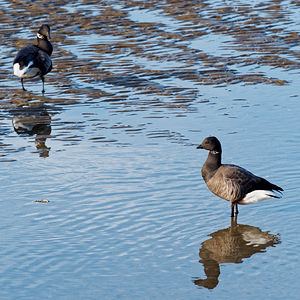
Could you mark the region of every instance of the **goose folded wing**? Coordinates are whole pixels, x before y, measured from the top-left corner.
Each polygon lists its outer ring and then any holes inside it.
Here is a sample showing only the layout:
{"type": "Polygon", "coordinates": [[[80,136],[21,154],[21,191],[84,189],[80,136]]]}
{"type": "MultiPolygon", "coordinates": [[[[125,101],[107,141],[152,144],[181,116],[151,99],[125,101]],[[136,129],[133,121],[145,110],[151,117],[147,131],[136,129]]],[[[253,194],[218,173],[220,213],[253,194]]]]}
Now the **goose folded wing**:
{"type": "Polygon", "coordinates": [[[38,54],[39,50],[36,46],[34,46],[30,45],[32,46],[27,46],[21,49],[17,54],[14,60],[13,64],[18,63],[22,66],[22,65],[26,65],[26,67],[29,63],[34,61],[38,54]]]}
{"type": "Polygon", "coordinates": [[[235,201],[239,201],[248,193],[256,189],[257,186],[259,186],[262,178],[256,176],[250,172],[243,168],[233,165],[223,165],[220,169],[223,179],[224,184],[223,185],[223,192],[224,198],[233,202],[235,201]]]}

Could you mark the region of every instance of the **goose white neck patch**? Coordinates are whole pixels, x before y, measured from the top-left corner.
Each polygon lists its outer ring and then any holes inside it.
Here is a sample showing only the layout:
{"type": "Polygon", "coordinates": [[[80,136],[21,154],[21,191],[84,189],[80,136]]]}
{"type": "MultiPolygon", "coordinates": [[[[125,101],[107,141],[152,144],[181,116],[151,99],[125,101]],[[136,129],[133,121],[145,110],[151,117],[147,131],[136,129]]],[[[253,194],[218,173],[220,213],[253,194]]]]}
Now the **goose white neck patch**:
{"type": "Polygon", "coordinates": [[[214,150],[210,152],[212,152],[212,154],[216,155],[214,154],[219,154],[220,152],[214,150]]]}

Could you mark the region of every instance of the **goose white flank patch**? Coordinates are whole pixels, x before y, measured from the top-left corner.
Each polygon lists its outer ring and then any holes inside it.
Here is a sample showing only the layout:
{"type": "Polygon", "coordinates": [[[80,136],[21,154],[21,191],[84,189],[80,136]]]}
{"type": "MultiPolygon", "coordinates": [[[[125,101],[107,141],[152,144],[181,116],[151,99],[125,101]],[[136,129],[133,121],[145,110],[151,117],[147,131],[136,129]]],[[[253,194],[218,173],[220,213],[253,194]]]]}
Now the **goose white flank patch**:
{"type": "Polygon", "coordinates": [[[52,53],[53,49],[52,45],[49,40],[50,40],[50,28],[48,24],[43,24],[40,28],[37,34],[37,45],[30,45],[23,48],[18,52],[15,58],[13,63],[14,75],[18,76],[21,80],[23,90],[25,90],[23,82],[24,78],[33,78],[39,76],[42,81],[43,85],[42,91],[44,94],[44,76],[51,71],[52,67],[52,62],[50,57],[52,53]]]}
{"type": "Polygon", "coordinates": [[[211,192],[220,197],[231,202],[231,216],[238,215],[238,204],[250,204],[259,202],[266,199],[275,198],[281,198],[282,188],[272,183],[261,177],[255,175],[243,168],[232,164],[222,164],[221,161],[222,149],[220,141],[215,136],[205,138],[201,144],[196,149],[204,149],[210,151],[201,171],[203,178],[211,192]]]}

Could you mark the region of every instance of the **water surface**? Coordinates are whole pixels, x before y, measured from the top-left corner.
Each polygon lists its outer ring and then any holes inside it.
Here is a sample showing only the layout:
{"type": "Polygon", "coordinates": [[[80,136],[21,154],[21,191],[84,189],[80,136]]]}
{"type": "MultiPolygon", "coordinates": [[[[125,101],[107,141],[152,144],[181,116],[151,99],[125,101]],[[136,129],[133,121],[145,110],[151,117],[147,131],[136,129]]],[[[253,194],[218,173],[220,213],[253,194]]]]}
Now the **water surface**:
{"type": "Polygon", "coordinates": [[[48,1],[22,2],[0,0],[1,20],[0,110],[1,214],[0,299],[246,299],[297,299],[299,283],[299,199],[299,63],[299,4],[294,1],[216,1],[211,2],[153,1],[149,2],[129,1],[48,1]],[[211,194],[202,180],[200,170],[208,153],[195,149],[207,135],[217,135],[222,142],[224,162],[238,164],[284,188],[284,198],[241,207],[237,222],[230,221],[230,204],[211,194]],[[53,47],[53,72],[46,76],[45,95],[40,80],[25,81],[26,92],[22,91],[20,81],[12,74],[12,62],[17,50],[34,41],[37,28],[44,22],[50,23],[53,47]]]}

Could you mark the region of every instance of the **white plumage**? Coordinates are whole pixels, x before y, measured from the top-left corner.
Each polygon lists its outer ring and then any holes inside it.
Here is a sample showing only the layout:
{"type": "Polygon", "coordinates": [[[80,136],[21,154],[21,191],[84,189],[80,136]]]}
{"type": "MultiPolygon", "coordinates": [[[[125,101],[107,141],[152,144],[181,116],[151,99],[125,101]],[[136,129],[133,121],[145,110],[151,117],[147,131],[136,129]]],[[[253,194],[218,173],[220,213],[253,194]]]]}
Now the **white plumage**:
{"type": "Polygon", "coordinates": [[[34,64],[33,61],[30,61],[27,66],[25,66],[21,69],[19,63],[15,63],[13,66],[14,71],[14,75],[15,75],[21,78],[32,78],[36,76],[40,73],[39,69],[34,67],[32,68],[31,66],[34,64]]]}
{"type": "Polygon", "coordinates": [[[255,190],[245,195],[245,197],[237,204],[241,204],[243,205],[257,203],[263,200],[273,198],[279,198],[279,196],[277,196],[275,192],[268,190],[255,190]]]}

